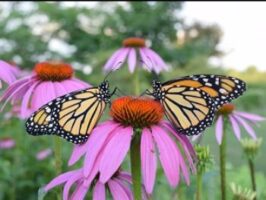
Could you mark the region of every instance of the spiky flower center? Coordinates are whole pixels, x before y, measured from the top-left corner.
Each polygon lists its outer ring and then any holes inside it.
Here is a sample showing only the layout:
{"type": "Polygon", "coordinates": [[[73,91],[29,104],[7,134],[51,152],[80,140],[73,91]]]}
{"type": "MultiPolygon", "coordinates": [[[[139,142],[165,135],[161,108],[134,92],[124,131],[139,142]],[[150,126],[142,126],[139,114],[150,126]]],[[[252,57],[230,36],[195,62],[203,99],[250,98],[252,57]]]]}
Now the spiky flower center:
{"type": "Polygon", "coordinates": [[[154,99],[146,98],[135,97],[125,96],[127,97],[122,97],[115,100],[112,103],[110,114],[116,122],[120,123],[126,126],[131,126],[135,128],[140,128],[149,127],[160,122],[160,121],[163,117],[163,109],[159,102],[152,100],[154,99]]]}
{"type": "Polygon", "coordinates": [[[141,38],[135,37],[130,37],[132,38],[128,38],[123,41],[123,46],[128,47],[143,47],[147,46],[145,44],[145,40],[141,38]]]}
{"type": "Polygon", "coordinates": [[[34,70],[36,73],[39,79],[43,80],[44,81],[61,81],[66,80],[71,78],[73,74],[73,70],[72,68],[69,64],[57,61],[47,61],[45,62],[37,63],[35,66],[34,70]]]}
{"type": "Polygon", "coordinates": [[[218,109],[217,113],[220,115],[226,115],[230,114],[235,110],[235,106],[232,104],[226,104],[224,105],[220,108],[218,109]]]}

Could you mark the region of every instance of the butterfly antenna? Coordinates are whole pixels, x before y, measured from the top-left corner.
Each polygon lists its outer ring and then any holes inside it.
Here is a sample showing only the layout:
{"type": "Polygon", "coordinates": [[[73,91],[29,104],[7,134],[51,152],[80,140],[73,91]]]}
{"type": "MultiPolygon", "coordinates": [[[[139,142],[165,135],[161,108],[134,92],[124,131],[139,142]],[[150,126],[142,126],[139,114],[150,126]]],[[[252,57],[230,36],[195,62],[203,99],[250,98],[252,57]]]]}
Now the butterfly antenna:
{"type": "Polygon", "coordinates": [[[116,66],[111,69],[107,74],[104,79],[104,81],[106,81],[109,75],[113,72],[119,69],[119,65],[123,64],[121,63],[123,62],[118,62],[116,66]]]}
{"type": "Polygon", "coordinates": [[[116,86],[114,90],[111,94],[111,95],[115,94],[118,96],[120,95],[116,94],[116,90],[117,91],[119,91],[123,96],[127,96],[127,94],[126,94],[121,90],[117,87],[116,86]]]}
{"type": "Polygon", "coordinates": [[[152,91],[151,93],[147,88],[143,93],[142,92],[140,96],[142,96],[146,94],[148,95],[152,95],[152,91]]]}

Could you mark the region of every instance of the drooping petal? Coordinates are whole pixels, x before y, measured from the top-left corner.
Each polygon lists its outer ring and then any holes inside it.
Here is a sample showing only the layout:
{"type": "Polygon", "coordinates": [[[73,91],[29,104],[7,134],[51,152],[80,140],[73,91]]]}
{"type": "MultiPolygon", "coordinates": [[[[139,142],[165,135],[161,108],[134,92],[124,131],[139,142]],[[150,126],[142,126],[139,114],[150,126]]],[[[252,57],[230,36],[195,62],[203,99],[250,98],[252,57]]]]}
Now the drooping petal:
{"type": "Polygon", "coordinates": [[[136,50],[133,48],[131,48],[129,52],[128,58],[128,62],[129,70],[132,74],[133,73],[136,65],[136,50]]]}
{"type": "Polygon", "coordinates": [[[100,181],[104,183],[106,183],[110,178],[117,170],[121,164],[125,157],[129,149],[132,135],[133,131],[132,127],[122,127],[114,133],[112,137],[107,144],[103,152],[103,155],[99,170],[100,172],[100,181]]]}
{"type": "Polygon", "coordinates": [[[91,87],[90,85],[85,83],[86,82],[81,82],[80,80],[76,79],[67,79],[69,80],[65,80],[61,82],[60,81],[61,85],[63,85],[67,92],[64,94],[79,90],[91,87]]]}
{"type": "Polygon", "coordinates": [[[196,168],[194,162],[194,161],[196,158],[196,154],[192,145],[188,139],[187,136],[180,134],[173,128],[171,124],[165,121],[164,121],[161,123],[164,128],[174,135],[181,144],[183,148],[191,169],[192,171],[192,173],[196,173],[196,168]]]}
{"type": "Polygon", "coordinates": [[[253,129],[245,120],[238,116],[234,115],[235,119],[242,124],[242,125],[248,133],[253,139],[257,139],[255,132],[253,129]]]}
{"type": "Polygon", "coordinates": [[[150,129],[144,129],[141,136],[141,163],[143,178],[144,185],[148,193],[151,194],[154,186],[156,173],[157,166],[157,162],[155,153],[155,149],[153,139],[150,131],[148,130],[150,129]]]}
{"type": "Polygon", "coordinates": [[[4,61],[0,60],[0,81],[2,78],[2,80],[8,84],[9,84],[13,83],[16,79],[17,71],[16,73],[15,67],[4,61]]]}
{"type": "Polygon", "coordinates": [[[124,190],[120,185],[120,184],[116,182],[117,181],[111,179],[111,180],[108,181],[108,185],[111,193],[114,200],[130,200],[130,199],[127,194],[125,190],[124,192],[124,190]]]}
{"type": "Polygon", "coordinates": [[[30,87],[25,94],[22,100],[21,107],[21,117],[24,118],[28,117],[31,113],[29,111],[29,106],[28,108],[30,100],[30,99],[36,86],[40,83],[36,82],[35,83],[34,82],[32,86],[30,86],[30,87]]]}
{"type": "Polygon", "coordinates": [[[167,66],[164,61],[163,61],[159,55],[152,50],[148,48],[143,48],[143,50],[144,50],[147,57],[150,58],[150,59],[153,64],[153,69],[157,74],[161,71],[163,70],[167,70],[167,66]]]}
{"type": "Polygon", "coordinates": [[[68,200],[70,195],[69,196],[69,191],[74,183],[78,182],[77,181],[82,179],[82,173],[80,169],[78,172],[74,174],[70,177],[69,178],[66,183],[63,190],[63,200],[68,200]]]}
{"type": "Polygon", "coordinates": [[[216,133],[216,138],[219,145],[221,145],[223,136],[223,119],[222,115],[220,115],[217,120],[216,125],[216,129],[215,127],[216,133]]]}
{"type": "Polygon", "coordinates": [[[266,120],[265,118],[259,115],[251,113],[236,111],[234,111],[234,115],[235,114],[241,117],[242,117],[251,121],[255,121],[254,122],[266,120]]]}
{"type": "Polygon", "coordinates": [[[104,200],[106,199],[105,186],[105,185],[98,181],[95,186],[93,192],[93,200],[104,200]]]}
{"type": "Polygon", "coordinates": [[[72,196],[71,195],[71,199],[69,200],[84,200],[89,188],[85,187],[83,184],[79,184],[76,189],[72,196]]]}
{"type": "Polygon", "coordinates": [[[182,155],[178,149],[178,154],[179,154],[178,158],[179,158],[180,167],[182,171],[183,176],[186,183],[188,186],[190,183],[189,172],[185,162],[182,156],[182,155]]]}
{"type": "Polygon", "coordinates": [[[235,120],[233,116],[230,115],[229,118],[232,125],[233,130],[238,140],[242,139],[241,138],[241,135],[240,128],[237,121],[235,120]]]}
{"type": "Polygon", "coordinates": [[[153,65],[151,61],[147,56],[145,53],[145,52],[142,47],[141,49],[140,47],[139,51],[141,59],[142,64],[143,62],[143,67],[149,71],[151,71],[153,69],[153,65]]]}
{"type": "Polygon", "coordinates": [[[129,185],[128,185],[124,182],[118,178],[114,178],[113,180],[117,182],[123,189],[126,193],[128,197],[130,200],[134,200],[132,191],[131,190],[129,187],[129,185]]]}
{"type": "Polygon", "coordinates": [[[86,177],[88,176],[95,161],[100,152],[104,148],[106,143],[107,143],[110,136],[111,135],[118,129],[119,124],[109,121],[107,122],[103,123],[99,126],[94,129],[93,132],[88,140],[90,140],[86,143],[88,143],[87,147],[89,152],[86,154],[84,164],[84,174],[86,177]]]}
{"type": "Polygon", "coordinates": [[[152,129],[152,134],[157,146],[159,152],[159,156],[163,169],[168,181],[172,187],[175,187],[179,182],[179,160],[178,156],[179,156],[177,147],[175,143],[168,135],[163,129],[158,126],[153,126],[152,129]]]}
{"type": "Polygon", "coordinates": [[[80,170],[76,170],[64,173],[58,176],[48,183],[44,188],[44,189],[46,192],[58,185],[62,184],[67,181],[69,180],[69,178],[76,174],[81,170],[79,169],[80,170]]]}
{"type": "Polygon", "coordinates": [[[123,50],[120,55],[119,54],[115,61],[113,65],[111,70],[115,70],[120,68],[120,66],[124,63],[127,56],[129,52],[129,50],[132,48],[123,48],[123,50]]]}
{"type": "Polygon", "coordinates": [[[112,54],[112,55],[108,60],[104,66],[104,70],[107,71],[112,70],[113,66],[113,65],[116,61],[117,57],[124,51],[124,48],[120,48],[122,49],[119,49],[112,54]]]}

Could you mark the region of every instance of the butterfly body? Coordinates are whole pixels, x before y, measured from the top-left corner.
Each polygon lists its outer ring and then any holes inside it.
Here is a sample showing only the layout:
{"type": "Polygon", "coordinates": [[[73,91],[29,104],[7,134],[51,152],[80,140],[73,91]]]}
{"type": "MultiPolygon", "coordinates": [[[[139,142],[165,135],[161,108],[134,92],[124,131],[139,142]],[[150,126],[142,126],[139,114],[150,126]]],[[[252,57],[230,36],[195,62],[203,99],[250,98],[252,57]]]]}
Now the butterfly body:
{"type": "Polygon", "coordinates": [[[240,96],[245,90],[245,83],[239,79],[232,77],[217,75],[195,75],[191,76],[187,76],[161,83],[158,81],[153,81],[152,86],[154,91],[145,93],[152,96],[163,105],[166,117],[170,120],[176,129],[181,133],[187,135],[197,135],[203,131],[212,124],[215,112],[220,106],[240,96]]]}
{"type": "Polygon", "coordinates": [[[104,110],[105,110],[106,104],[110,104],[110,99],[114,92],[110,94],[108,81],[105,81],[97,87],[88,88],[83,90],[75,91],[55,99],[43,106],[37,111],[33,113],[26,123],[26,129],[29,134],[34,135],[56,135],[64,138],[68,141],[77,144],[81,144],[87,141],[89,135],[99,120],[104,110]]]}

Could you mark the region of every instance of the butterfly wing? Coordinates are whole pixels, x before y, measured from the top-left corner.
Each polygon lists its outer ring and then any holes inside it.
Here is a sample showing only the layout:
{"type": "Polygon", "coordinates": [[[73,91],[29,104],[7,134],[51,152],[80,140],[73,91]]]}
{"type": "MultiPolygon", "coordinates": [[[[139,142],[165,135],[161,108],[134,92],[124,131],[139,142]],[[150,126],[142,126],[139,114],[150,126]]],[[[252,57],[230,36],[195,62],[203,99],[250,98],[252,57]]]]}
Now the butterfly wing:
{"type": "Polygon", "coordinates": [[[177,79],[168,81],[162,84],[162,85],[165,89],[169,88],[173,86],[182,86],[198,88],[207,93],[214,99],[214,102],[217,108],[218,107],[227,103],[243,94],[243,92],[246,90],[246,86],[245,82],[237,78],[228,76],[216,75],[209,75],[205,74],[207,75],[197,75],[187,76],[177,79]]]}
{"type": "Polygon", "coordinates": [[[160,101],[164,108],[166,116],[172,123],[180,133],[187,135],[196,135],[203,131],[212,124],[214,117],[214,112],[215,108],[213,105],[214,103],[212,98],[205,92],[197,88],[181,86],[180,87],[172,86],[164,90],[165,94],[163,98],[160,101]]]}
{"type": "Polygon", "coordinates": [[[90,133],[97,123],[102,114],[104,110],[106,105],[105,101],[100,100],[99,95],[99,88],[90,88],[85,90],[77,91],[73,92],[63,96],[59,97],[47,104],[42,107],[37,111],[27,120],[26,125],[26,129],[29,134],[34,135],[48,135],[52,134],[57,135],[66,139],[66,140],[76,144],[80,144],[86,142],[90,133]]]}

